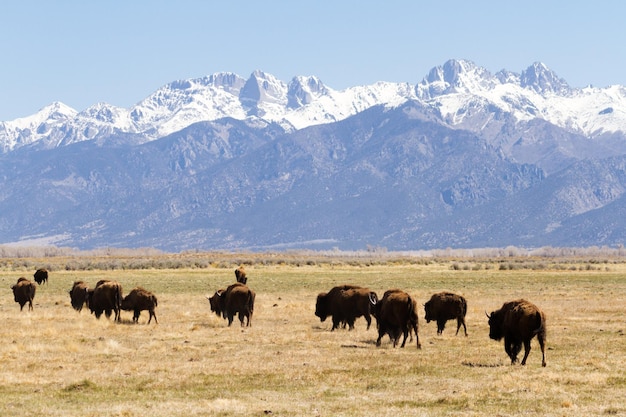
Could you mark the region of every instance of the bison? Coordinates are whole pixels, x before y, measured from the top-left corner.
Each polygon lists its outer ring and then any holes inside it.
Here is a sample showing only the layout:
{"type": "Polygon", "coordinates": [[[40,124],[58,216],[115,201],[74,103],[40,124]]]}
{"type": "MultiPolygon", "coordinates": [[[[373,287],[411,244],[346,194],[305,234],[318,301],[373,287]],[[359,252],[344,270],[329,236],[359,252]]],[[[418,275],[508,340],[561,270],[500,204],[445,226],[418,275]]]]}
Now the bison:
{"type": "Polygon", "coordinates": [[[247,284],[247,278],[245,269],[242,265],[236,269],[235,270],[236,282],[244,284],[247,284]]]}
{"type": "Polygon", "coordinates": [[[487,315],[490,328],[489,337],[494,340],[498,341],[504,338],[504,342],[505,350],[511,360],[512,365],[517,362],[517,356],[521,350],[522,343],[524,346],[524,356],[520,364],[524,366],[531,349],[531,339],[536,335],[542,352],[542,366],[546,367],[545,352],[546,328],[546,321],[544,313],[536,306],[527,300],[520,299],[504,303],[500,309],[487,315]]]}
{"type": "Polygon", "coordinates": [[[99,319],[103,311],[108,319],[114,311],[114,321],[120,321],[120,313],[122,298],[122,286],[117,282],[113,281],[101,280],[93,290],[89,290],[88,295],[88,305],[92,313],[99,319]]]}
{"type": "Polygon", "coordinates": [[[457,325],[456,336],[462,324],[464,331],[466,337],[467,335],[465,317],[467,310],[467,304],[466,300],[463,296],[448,292],[441,292],[432,295],[429,301],[424,304],[425,316],[426,323],[433,321],[437,321],[437,334],[441,335],[445,327],[446,322],[453,319],[457,319],[457,325]]]}
{"type": "Polygon", "coordinates": [[[47,269],[42,268],[38,269],[37,269],[33,276],[36,283],[40,285],[43,283],[47,283],[48,281],[48,273],[47,269]]]}
{"type": "Polygon", "coordinates": [[[32,303],[35,295],[36,289],[36,285],[31,281],[21,276],[17,281],[17,283],[10,288],[13,290],[14,297],[14,301],[20,304],[20,311],[22,311],[25,304],[28,303],[29,307],[29,311],[33,310],[33,305],[32,303]]]}
{"type": "Polygon", "coordinates": [[[133,322],[137,323],[141,311],[146,310],[149,312],[149,319],[147,323],[149,324],[153,316],[157,325],[158,323],[154,309],[158,304],[156,296],[149,291],[141,287],[136,287],[125,297],[122,300],[121,305],[121,309],[127,311],[133,311],[133,322]]]}
{"type": "Polygon", "coordinates": [[[372,306],[370,299],[372,298],[378,299],[377,294],[368,289],[353,285],[342,285],[334,287],[328,292],[320,293],[317,297],[315,314],[323,323],[330,315],[333,323],[331,331],[335,330],[341,324],[347,324],[351,331],[354,327],[354,322],[356,318],[364,316],[367,322],[368,330],[372,321],[370,317],[372,306]]]}
{"type": "Polygon", "coordinates": [[[374,304],[374,300],[372,300],[374,315],[377,321],[379,334],[376,345],[380,347],[382,337],[386,334],[388,334],[393,343],[393,347],[397,347],[401,332],[404,336],[401,348],[403,348],[411,331],[415,332],[417,349],[421,349],[418,333],[418,326],[417,303],[408,293],[398,289],[393,289],[385,292],[382,298],[374,304]]]}
{"type": "Polygon", "coordinates": [[[251,326],[251,320],[254,310],[255,292],[250,289],[245,285],[241,283],[236,283],[229,286],[225,289],[220,289],[211,297],[207,297],[210,303],[211,309],[215,314],[228,320],[228,327],[232,324],[235,315],[237,313],[242,327],[244,324],[244,318],[247,319],[246,326],[251,326]]]}
{"type": "Polygon", "coordinates": [[[85,282],[81,281],[75,281],[72,288],[69,292],[72,307],[79,312],[82,311],[83,306],[87,303],[88,299],[89,289],[85,282]]]}

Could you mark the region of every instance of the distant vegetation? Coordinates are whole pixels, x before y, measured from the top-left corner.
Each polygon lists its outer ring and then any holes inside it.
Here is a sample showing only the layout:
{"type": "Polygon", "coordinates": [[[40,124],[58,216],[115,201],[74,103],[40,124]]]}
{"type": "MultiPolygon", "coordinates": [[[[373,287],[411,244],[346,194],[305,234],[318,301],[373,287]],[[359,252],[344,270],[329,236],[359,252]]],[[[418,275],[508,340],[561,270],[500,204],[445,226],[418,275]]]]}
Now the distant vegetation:
{"type": "Polygon", "coordinates": [[[622,247],[613,248],[605,247],[565,248],[544,247],[536,249],[526,249],[510,246],[505,248],[445,249],[395,252],[380,248],[369,247],[361,251],[342,251],[337,249],[324,251],[302,250],[275,252],[188,251],[177,253],[168,253],[152,248],[105,248],[85,251],[76,249],[50,246],[40,247],[23,247],[0,245],[0,270],[29,270],[43,267],[52,270],[82,271],[97,270],[185,269],[232,268],[241,265],[287,265],[291,266],[318,265],[357,266],[390,265],[427,265],[431,263],[449,263],[449,269],[462,271],[499,270],[609,270],[612,264],[626,263],[626,250],[622,247]]]}

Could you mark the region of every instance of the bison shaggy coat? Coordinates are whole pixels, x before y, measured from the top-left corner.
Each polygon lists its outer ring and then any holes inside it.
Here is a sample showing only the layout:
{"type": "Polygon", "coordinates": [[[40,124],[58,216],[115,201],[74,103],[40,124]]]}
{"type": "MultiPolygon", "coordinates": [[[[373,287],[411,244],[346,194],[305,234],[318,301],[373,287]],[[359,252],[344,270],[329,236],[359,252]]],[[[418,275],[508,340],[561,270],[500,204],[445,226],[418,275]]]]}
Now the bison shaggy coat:
{"type": "Polygon", "coordinates": [[[69,292],[72,307],[76,310],[80,312],[85,304],[88,300],[89,289],[86,283],[82,281],[75,281],[72,288],[69,292]]]}
{"type": "Polygon", "coordinates": [[[225,289],[220,289],[211,297],[207,297],[210,303],[211,309],[215,314],[228,320],[228,326],[231,326],[235,315],[237,314],[242,327],[246,318],[247,321],[246,326],[251,326],[251,320],[254,310],[255,292],[242,283],[236,283],[229,286],[225,289]]]}
{"type": "Polygon", "coordinates": [[[441,292],[432,295],[429,301],[424,304],[425,315],[425,319],[428,324],[431,321],[436,321],[437,325],[437,334],[441,335],[445,327],[446,321],[456,319],[457,321],[457,328],[456,333],[457,335],[462,324],[464,331],[466,337],[467,331],[465,322],[465,318],[467,311],[467,304],[466,300],[463,296],[448,292],[441,292]]]}
{"type": "Polygon", "coordinates": [[[42,268],[38,269],[37,269],[33,276],[36,283],[40,285],[43,283],[47,283],[48,281],[48,274],[49,276],[47,269],[42,268]]]}
{"type": "Polygon", "coordinates": [[[122,285],[115,281],[111,281],[104,280],[99,281],[95,289],[89,291],[88,301],[88,305],[92,313],[99,319],[103,311],[108,319],[113,311],[114,315],[115,321],[120,321],[120,313],[122,298],[122,285]]]}
{"type": "Polygon", "coordinates": [[[121,309],[127,311],[133,311],[133,322],[137,323],[140,315],[140,311],[147,310],[149,313],[149,319],[147,323],[149,324],[153,316],[157,325],[158,323],[155,311],[156,306],[157,308],[158,302],[156,296],[151,292],[141,287],[136,287],[126,296],[123,299],[121,303],[121,309]]]}
{"type": "Polygon", "coordinates": [[[368,329],[371,321],[370,316],[371,308],[369,298],[370,291],[361,287],[353,285],[341,285],[333,287],[330,291],[318,294],[316,302],[315,314],[323,323],[330,315],[333,324],[331,330],[332,331],[339,327],[340,324],[349,324],[349,330],[354,329],[354,322],[357,317],[365,316],[368,323],[368,329]],[[362,301],[364,295],[366,303],[362,301]]]}
{"type": "Polygon", "coordinates": [[[499,341],[504,337],[504,347],[513,364],[517,362],[517,358],[523,343],[525,352],[520,365],[525,365],[526,361],[531,349],[531,341],[536,335],[542,352],[542,366],[546,367],[545,352],[546,328],[546,321],[544,313],[536,306],[527,300],[520,299],[504,303],[500,309],[488,315],[490,329],[489,338],[499,341]]]}
{"type": "Polygon", "coordinates": [[[17,281],[17,283],[10,288],[13,290],[14,298],[15,302],[19,303],[21,312],[27,302],[29,306],[29,311],[33,310],[33,305],[32,303],[35,295],[36,289],[35,283],[21,276],[17,281]]]}
{"type": "Polygon", "coordinates": [[[393,347],[396,347],[402,333],[404,336],[403,341],[400,347],[404,347],[407,339],[411,331],[415,332],[417,349],[421,348],[418,333],[418,326],[417,303],[408,293],[398,289],[393,289],[385,292],[382,299],[375,304],[374,310],[374,314],[377,320],[379,334],[376,345],[380,347],[382,337],[386,334],[388,334],[393,343],[393,347]]]}

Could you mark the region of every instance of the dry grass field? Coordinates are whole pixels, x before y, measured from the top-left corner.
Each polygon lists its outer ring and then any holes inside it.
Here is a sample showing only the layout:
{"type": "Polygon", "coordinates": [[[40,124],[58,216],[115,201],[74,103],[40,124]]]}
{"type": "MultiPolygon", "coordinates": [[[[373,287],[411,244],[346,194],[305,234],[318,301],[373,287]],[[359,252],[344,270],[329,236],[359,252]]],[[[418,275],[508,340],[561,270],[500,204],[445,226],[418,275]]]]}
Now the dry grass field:
{"type": "Polygon", "coordinates": [[[211,312],[205,296],[233,282],[237,259],[213,260],[208,254],[201,267],[126,269],[96,269],[93,265],[122,264],[128,260],[99,259],[86,271],[66,266],[77,262],[70,259],[5,260],[0,279],[0,416],[397,416],[401,415],[554,416],[626,415],[626,265],[622,262],[569,261],[561,266],[544,260],[539,267],[517,268],[507,260],[452,260],[368,262],[266,262],[256,259],[246,265],[249,286],[258,293],[251,328],[241,328],[237,320],[231,326],[211,312]],[[416,349],[415,342],[393,349],[387,337],[380,348],[375,347],[377,332],[374,325],[368,331],[363,317],[357,320],[355,330],[330,331],[331,321],[321,322],[314,315],[316,294],[343,282],[366,286],[380,294],[396,286],[416,297],[420,306],[419,333],[422,349],[416,349]],[[548,326],[546,368],[541,368],[541,355],[535,339],[526,367],[510,364],[502,343],[489,340],[486,313],[499,308],[505,301],[525,297],[546,311],[548,326]],[[84,309],[80,314],[71,308],[68,292],[74,280],[85,280],[91,287],[102,278],[119,280],[126,293],[139,284],[158,295],[157,324],[146,325],[147,312],[142,313],[139,324],[131,324],[132,312],[122,312],[122,323],[96,318],[84,309]],[[433,293],[443,290],[458,292],[468,299],[468,337],[454,335],[455,322],[449,322],[442,336],[436,335],[436,323],[425,324],[422,305],[433,293]],[[31,278],[37,263],[44,263],[51,268],[49,283],[38,287],[33,311],[20,310],[9,289],[21,275],[31,278]]]}

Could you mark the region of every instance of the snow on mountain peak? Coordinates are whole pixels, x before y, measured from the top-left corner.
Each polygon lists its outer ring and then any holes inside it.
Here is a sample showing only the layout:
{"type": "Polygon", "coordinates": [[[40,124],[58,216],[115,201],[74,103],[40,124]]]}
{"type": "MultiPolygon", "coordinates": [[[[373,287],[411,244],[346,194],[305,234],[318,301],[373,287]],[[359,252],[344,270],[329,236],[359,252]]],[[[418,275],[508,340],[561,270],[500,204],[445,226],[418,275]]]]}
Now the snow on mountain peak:
{"type": "Polygon", "coordinates": [[[566,81],[560,78],[544,64],[540,62],[535,62],[521,73],[520,84],[522,87],[531,89],[541,94],[544,94],[549,92],[563,95],[569,92],[570,88],[566,81]]]}
{"type": "Polygon", "coordinates": [[[288,100],[287,107],[293,109],[301,107],[311,103],[320,97],[329,93],[329,89],[315,76],[297,76],[292,79],[288,86],[288,100]]]}
{"type": "Polygon", "coordinates": [[[497,83],[497,79],[484,68],[478,66],[472,62],[467,60],[456,60],[452,59],[445,62],[443,66],[438,66],[431,69],[429,73],[416,87],[416,92],[417,96],[423,99],[428,99],[445,94],[460,93],[468,93],[492,88],[497,83]]]}
{"type": "Polygon", "coordinates": [[[270,74],[265,73],[259,70],[255,70],[251,75],[240,92],[240,98],[244,101],[250,101],[255,103],[264,102],[276,103],[281,104],[286,103],[287,91],[287,85],[282,81],[270,74]]]}
{"type": "Polygon", "coordinates": [[[77,114],[76,110],[58,101],[45,106],[36,113],[32,115],[6,122],[0,123],[0,151],[7,152],[19,147],[33,143],[49,135],[51,131],[71,121],[77,114]]]}

